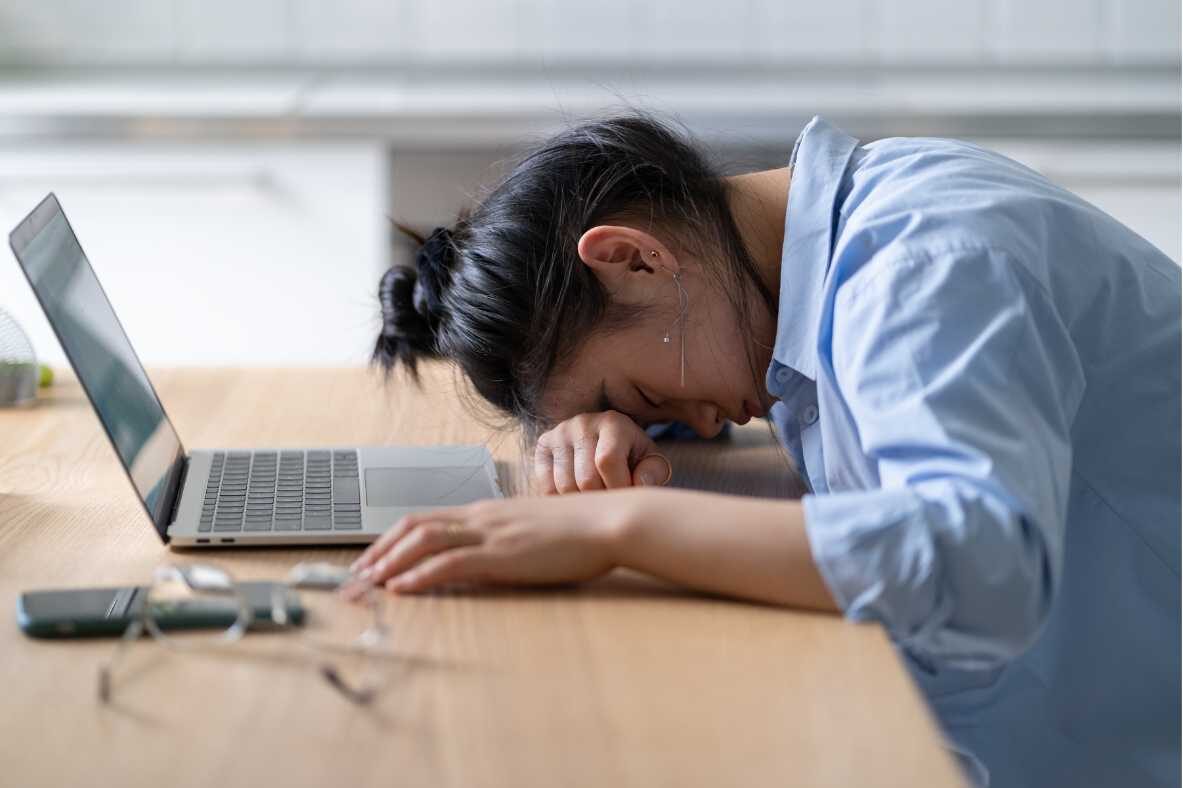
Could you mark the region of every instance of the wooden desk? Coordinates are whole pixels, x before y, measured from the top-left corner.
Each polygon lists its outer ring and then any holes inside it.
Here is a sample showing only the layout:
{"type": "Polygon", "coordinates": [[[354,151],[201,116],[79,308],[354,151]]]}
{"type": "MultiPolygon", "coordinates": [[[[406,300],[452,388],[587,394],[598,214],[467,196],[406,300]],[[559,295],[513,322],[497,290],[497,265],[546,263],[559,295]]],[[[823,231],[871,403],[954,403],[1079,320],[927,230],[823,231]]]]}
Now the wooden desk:
{"type": "MultiPolygon", "coordinates": [[[[257,635],[224,656],[176,655],[146,641],[133,649],[112,708],[96,701],[96,671],[113,649],[110,641],[33,641],[20,634],[11,615],[20,589],[144,582],[160,561],[213,559],[240,577],[281,577],[294,561],[311,558],[348,563],[357,549],[262,549],[170,554],[149,526],[80,388],[67,377],[31,410],[0,410],[0,601],[10,622],[1,627],[0,782],[6,785],[329,786],[816,786],[919,786],[960,784],[958,773],[939,743],[933,722],[880,629],[826,617],[686,594],[623,572],[580,589],[392,598],[386,608],[402,658],[385,669],[390,686],[373,709],[352,707],[323,683],[307,660],[278,658],[295,651],[284,635],[257,635]]],[[[429,369],[425,394],[398,385],[386,392],[363,370],[162,371],[152,376],[185,443],[197,446],[273,446],[492,441],[496,456],[514,468],[516,437],[497,437],[470,417],[451,392],[450,376],[429,369]]],[[[676,447],[677,484],[771,494],[791,493],[765,429],[749,426],[728,442],[676,447]]],[[[313,629],[356,620],[362,611],[325,595],[306,594],[313,629]]]]}

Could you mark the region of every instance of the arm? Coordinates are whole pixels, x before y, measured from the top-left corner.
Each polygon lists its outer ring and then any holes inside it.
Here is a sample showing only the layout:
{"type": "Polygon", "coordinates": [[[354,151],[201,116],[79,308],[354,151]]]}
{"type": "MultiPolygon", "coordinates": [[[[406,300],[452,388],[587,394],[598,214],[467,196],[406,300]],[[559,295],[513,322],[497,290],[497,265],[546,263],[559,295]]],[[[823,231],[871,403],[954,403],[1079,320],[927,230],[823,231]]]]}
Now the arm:
{"type": "Polygon", "coordinates": [[[898,643],[924,663],[972,668],[996,665],[1021,652],[1034,640],[1047,616],[1059,579],[1071,468],[1071,426],[1085,381],[1072,343],[1047,294],[1018,261],[994,249],[958,249],[871,262],[835,299],[830,360],[843,402],[858,430],[859,448],[879,478],[879,489],[806,497],[804,504],[811,548],[828,585],[849,618],[881,621],[898,643]]]}
{"type": "Polygon", "coordinates": [[[614,563],[690,588],[762,602],[834,612],[839,612],[812,558],[806,533],[802,507],[799,502],[717,495],[679,491],[654,490],[637,497],[631,511],[612,535],[614,563]]]}
{"type": "Polygon", "coordinates": [[[364,583],[381,583],[394,592],[416,592],[455,582],[526,585],[576,582],[595,578],[621,565],[691,588],[763,602],[836,611],[811,558],[799,502],[757,499],[683,491],[633,488],[565,496],[530,497],[488,501],[404,517],[353,565],[364,583]]]}

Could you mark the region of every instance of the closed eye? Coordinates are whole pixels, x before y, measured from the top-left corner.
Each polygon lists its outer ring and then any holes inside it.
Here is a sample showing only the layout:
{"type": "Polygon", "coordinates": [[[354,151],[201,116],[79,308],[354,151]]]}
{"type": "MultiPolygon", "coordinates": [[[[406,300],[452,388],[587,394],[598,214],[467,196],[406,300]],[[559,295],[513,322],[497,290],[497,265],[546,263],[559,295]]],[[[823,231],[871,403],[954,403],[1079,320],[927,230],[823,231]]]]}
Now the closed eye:
{"type": "Polygon", "coordinates": [[[635,386],[636,389],[641,398],[646,402],[646,404],[655,409],[659,408],[659,405],[648,397],[640,388],[635,386]]]}

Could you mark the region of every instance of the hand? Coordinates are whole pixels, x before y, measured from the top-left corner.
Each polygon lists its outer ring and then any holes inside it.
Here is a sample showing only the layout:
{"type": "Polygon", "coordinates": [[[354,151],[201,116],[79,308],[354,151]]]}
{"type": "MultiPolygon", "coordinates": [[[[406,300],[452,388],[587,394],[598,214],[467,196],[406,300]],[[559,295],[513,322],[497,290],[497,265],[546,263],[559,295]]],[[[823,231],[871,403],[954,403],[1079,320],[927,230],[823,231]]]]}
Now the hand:
{"type": "Polygon", "coordinates": [[[659,453],[656,445],[634,421],[615,411],[581,414],[563,422],[541,436],[536,446],[534,464],[534,480],[538,491],[549,495],[638,486],[658,486],[666,484],[672,476],[672,467],[668,459],[659,453]]]}
{"type": "Polygon", "coordinates": [[[352,567],[360,581],[345,589],[346,596],[357,596],[365,586],[380,584],[396,592],[415,592],[446,584],[462,582],[489,584],[546,584],[586,581],[606,573],[616,566],[615,536],[635,504],[636,493],[615,494],[590,497],[566,498],[519,498],[481,501],[477,503],[405,516],[365,551],[352,567]]]}

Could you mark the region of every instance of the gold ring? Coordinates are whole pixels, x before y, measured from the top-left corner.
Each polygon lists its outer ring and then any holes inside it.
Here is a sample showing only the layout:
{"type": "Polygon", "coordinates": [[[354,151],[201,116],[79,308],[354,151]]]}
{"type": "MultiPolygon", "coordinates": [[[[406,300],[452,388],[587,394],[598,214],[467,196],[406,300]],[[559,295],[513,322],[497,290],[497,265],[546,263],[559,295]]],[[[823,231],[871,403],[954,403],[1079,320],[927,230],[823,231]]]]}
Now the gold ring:
{"type": "Polygon", "coordinates": [[[466,529],[460,524],[456,522],[449,522],[445,529],[447,536],[452,539],[458,539],[467,535],[466,529]]]}
{"type": "Polygon", "coordinates": [[[667,467],[667,475],[665,479],[661,484],[663,486],[667,484],[672,480],[673,474],[672,462],[664,454],[658,453],[654,453],[648,456],[658,457],[664,461],[667,467]]]}

